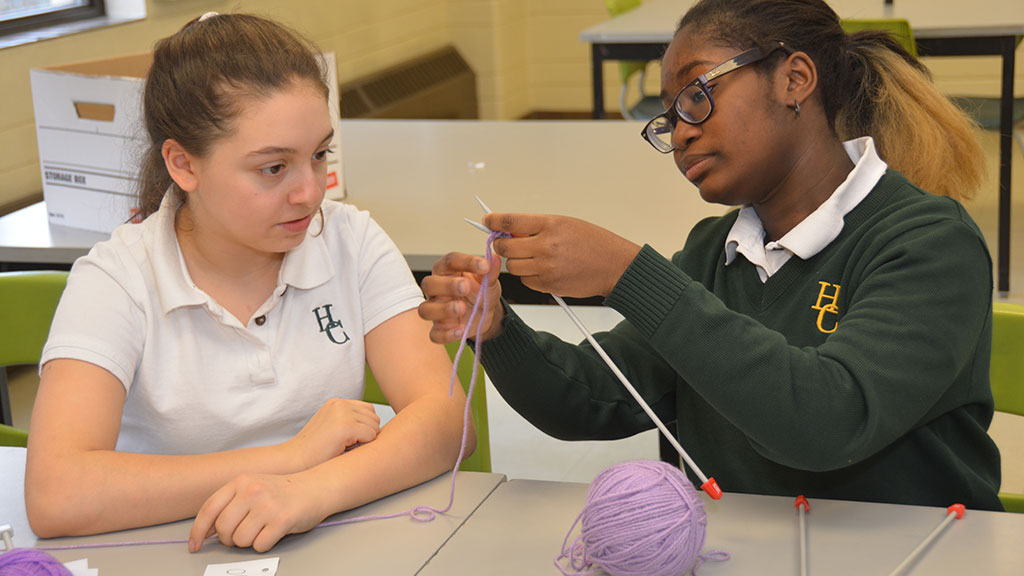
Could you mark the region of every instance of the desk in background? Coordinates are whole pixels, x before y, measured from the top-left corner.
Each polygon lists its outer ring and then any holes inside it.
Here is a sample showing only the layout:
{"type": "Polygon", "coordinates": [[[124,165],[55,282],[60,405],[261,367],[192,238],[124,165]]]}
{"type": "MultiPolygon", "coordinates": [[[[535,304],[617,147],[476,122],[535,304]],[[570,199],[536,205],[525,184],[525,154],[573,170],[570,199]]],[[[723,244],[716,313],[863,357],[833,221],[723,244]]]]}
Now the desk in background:
{"type": "MultiPolygon", "coordinates": [[[[891,5],[879,0],[827,0],[841,18],[873,19],[890,18],[906,19],[912,26],[920,56],[965,56],[996,55],[1002,58],[999,131],[1000,137],[997,290],[1009,291],[1012,127],[1014,92],[1015,50],[1024,32],[1024,0],[897,0],[891,5]]],[[[591,44],[592,62],[593,118],[600,118],[604,115],[603,70],[602,63],[606,60],[656,60],[661,58],[683,14],[694,4],[696,0],[652,0],[633,10],[584,30],[580,35],[581,40],[591,44]]]]}
{"type": "MultiPolygon", "coordinates": [[[[342,120],[341,125],[347,202],[367,211],[388,232],[419,277],[429,272],[435,261],[450,250],[482,254],[485,236],[462,221],[466,217],[479,221],[483,215],[473,196],[478,195],[495,211],[553,213],[579,217],[605,227],[637,243],[648,243],[667,257],[681,248],[691,227],[702,218],[723,214],[727,208],[702,201],[696,188],[681,175],[670,157],[656,153],[640,136],[641,123],[584,121],[439,121],[417,120],[342,120]]],[[[95,243],[109,236],[48,224],[43,202],[0,218],[0,269],[22,266],[69,265],[95,243]]]]}
{"type": "Polygon", "coordinates": [[[393,238],[414,271],[429,271],[437,258],[452,250],[482,254],[484,235],[461,220],[466,217],[479,221],[484,216],[473,196],[478,195],[494,211],[564,214],[593,222],[637,243],[648,243],[667,257],[682,247],[691,227],[704,217],[722,215],[727,208],[703,202],[696,188],[681,175],[671,157],[656,153],[641,137],[642,122],[554,121],[462,121],[350,120],[341,122],[347,202],[367,210],[393,238]]]}
{"type": "Polygon", "coordinates": [[[0,272],[12,269],[28,268],[41,269],[52,267],[67,269],[79,257],[87,253],[93,244],[109,238],[109,234],[54,225],[48,222],[45,202],[38,202],[0,218],[0,272]]]}
{"type": "MultiPolygon", "coordinates": [[[[485,573],[494,576],[561,574],[553,564],[567,532],[586,502],[587,484],[515,480],[502,483],[419,574],[426,576],[458,576],[485,573]]],[[[809,573],[833,576],[888,575],[945,518],[946,509],[938,508],[812,499],[808,519],[809,573]]],[[[698,571],[701,576],[730,575],[792,576],[799,573],[799,537],[797,514],[793,498],[726,493],[719,502],[702,497],[708,517],[707,537],[704,552],[722,549],[731,555],[729,561],[704,563],[698,571]]],[[[913,568],[910,575],[949,576],[968,574],[1003,575],[1024,574],[1024,555],[1019,544],[1024,540],[1024,515],[968,510],[963,519],[953,522],[913,568]]]]}
{"type": "MultiPolygon", "coordinates": [[[[207,565],[253,560],[263,557],[280,557],[279,575],[364,574],[408,576],[416,573],[444,544],[474,511],[504,479],[503,475],[460,471],[457,477],[455,504],[449,514],[437,516],[432,522],[421,522],[404,517],[328,527],[286,537],[267,553],[259,554],[250,549],[227,548],[216,542],[207,542],[199,553],[189,554],[184,543],[58,551],[47,552],[63,563],[87,557],[90,568],[98,568],[100,576],[165,576],[201,575],[207,565]]],[[[11,523],[15,529],[14,544],[20,547],[28,547],[37,543],[24,516],[23,494],[24,448],[0,448],[0,524],[11,523]]],[[[331,516],[328,520],[372,514],[395,513],[421,504],[443,509],[449,498],[452,476],[448,473],[421,485],[342,514],[331,516]]],[[[187,538],[192,523],[187,521],[94,536],[45,540],[41,543],[56,545],[187,538]]]]}

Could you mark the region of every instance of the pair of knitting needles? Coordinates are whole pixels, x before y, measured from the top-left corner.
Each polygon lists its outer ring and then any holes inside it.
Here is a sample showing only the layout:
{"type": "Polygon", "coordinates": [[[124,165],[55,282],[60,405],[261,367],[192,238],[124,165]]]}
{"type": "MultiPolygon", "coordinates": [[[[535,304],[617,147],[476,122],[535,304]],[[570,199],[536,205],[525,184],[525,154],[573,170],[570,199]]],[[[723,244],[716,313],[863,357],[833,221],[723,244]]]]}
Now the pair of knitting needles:
{"type": "MultiPolygon", "coordinates": [[[[899,576],[907,573],[910,566],[915,563],[928,547],[953,520],[963,518],[966,508],[961,504],[953,504],[947,508],[946,516],[936,527],[901,563],[896,569],[891,572],[889,576],[899,576]]],[[[808,552],[805,513],[810,510],[810,506],[803,494],[796,498],[794,505],[798,510],[800,541],[800,576],[808,576],[807,564],[808,552]]]]}
{"type": "MultiPolygon", "coordinates": [[[[559,295],[551,294],[554,299],[599,355],[608,367],[633,397],[679,454],[686,463],[702,481],[701,488],[711,498],[717,500],[721,498],[722,491],[713,477],[709,478],[700,469],[677,440],[624,375],[576,315],[559,295]]],[[[483,232],[489,234],[493,231],[482,224],[466,218],[466,222],[483,232]]],[[[492,212],[480,198],[475,197],[485,214],[492,212]]]]}

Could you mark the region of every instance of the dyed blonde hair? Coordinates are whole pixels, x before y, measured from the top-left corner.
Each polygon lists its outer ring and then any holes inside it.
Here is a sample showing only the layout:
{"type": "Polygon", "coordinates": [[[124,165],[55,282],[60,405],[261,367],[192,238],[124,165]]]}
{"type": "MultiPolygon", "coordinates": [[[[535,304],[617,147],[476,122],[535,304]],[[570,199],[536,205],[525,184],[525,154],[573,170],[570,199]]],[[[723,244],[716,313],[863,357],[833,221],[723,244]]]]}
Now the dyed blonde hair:
{"type": "Polygon", "coordinates": [[[978,127],[965,113],[936,89],[926,71],[911,64],[888,46],[878,42],[860,42],[856,34],[851,37],[854,57],[864,59],[864,85],[839,109],[835,126],[838,135],[845,140],[870,134],[875,140],[879,155],[916,185],[935,194],[948,196],[964,201],[971,199],[981,186],[985,175],[985,157],[977,137],[978,127]]]}

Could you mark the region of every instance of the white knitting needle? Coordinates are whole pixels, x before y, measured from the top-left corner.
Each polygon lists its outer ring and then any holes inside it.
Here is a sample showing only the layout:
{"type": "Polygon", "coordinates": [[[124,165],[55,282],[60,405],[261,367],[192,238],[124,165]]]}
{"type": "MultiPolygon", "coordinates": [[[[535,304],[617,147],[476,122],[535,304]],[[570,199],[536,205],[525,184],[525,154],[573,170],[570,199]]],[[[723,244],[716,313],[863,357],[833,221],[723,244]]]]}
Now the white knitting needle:
{"type": "Polygon", "coordinates": [[[468,218],[464,218],[464,221],[481,231],[487,234],[491,234],[491,230],[484,225],[480,223],[474,221],[468,218]]]}
{"type": "Polygon", "coordinates": [[[1,526],[0,527],[0,538],[2,538],[5,547],[3,551],[10,551],[14,549],[14,545],[12,539],[13,534],[13,530],[12,525],[6,524],[1,526]]]}
{"type": "Polygon", "coordinates": [[[480,196],[475,196],[476,200],[483,210],[485,214],[493,212],[487,206],[479,197],[480,196]]]}
{"type": "Polygon", "coordinates": [[[598,353],[608,367],[630,393],[684,460],[702,481],[701,488],[713,499],[721,499],[722,492],[714,478],[708,478],[700,469],[642,397],[618,368],[604,350],[561,297],[555,294],[550,294],[565,312],[591,345],[598,353]]]}
{"type": "Polygon", "coordinates": [[[800,576],[807,576],[807,559],[808,555],[807,548],[807,532],[805,518],[805,512],[811,509],[804,495],[800,495],[796,498],[794,506],[799,510],[800,551],[800,576]]]}
{"type": "MultiPolygon", "coordinates": [[[[565,312],[610,369],[652,420],[664,436],[672,445],[687,464],[702,481],[701,487],[711,498],[716,500],[721,498],[722,492],[714,478],[708,478],[700,469],[642,397],[615,364],[588,330],[560,296],[552,294],[552,296],[558,304],[565,312]]],[[[491,232],[486,226],[466,219],[471,224],[482,231],[491,232]]],[[[484,203],[477,198],[482,207],[489,212],[484,203]]]]}
{"type": "Polygon", "coordinates": [[[889,576],[895,576],[905,573],[911,564],[913,564],[929,545],[953,520],[962,518],[965,512],[965,507],[961,504],[953,504],[947,508],[947,515],[939,524],[908,556],[889,576]]]}

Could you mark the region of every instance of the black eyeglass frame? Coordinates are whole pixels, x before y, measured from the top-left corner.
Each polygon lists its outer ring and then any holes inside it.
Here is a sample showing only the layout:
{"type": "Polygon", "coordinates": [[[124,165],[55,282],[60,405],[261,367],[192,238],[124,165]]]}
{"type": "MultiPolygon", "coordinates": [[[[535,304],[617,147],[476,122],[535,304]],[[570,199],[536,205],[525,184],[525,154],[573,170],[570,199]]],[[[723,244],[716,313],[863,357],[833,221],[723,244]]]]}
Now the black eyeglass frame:
{"type": "Polygon", "coordinates": [[[740,68],[763,60],[778,50],[788,50],[785,44],[779,40],[763,46],[755,47],[745,51],[715,67],[680,89],[672,99],[672,103],[665,111],[651,119],[644,127],[640,135],[659,152],[666,154],[676,149],[674,145],[667,149],[663,149],[661,140],[656,137],[657,132],[653,132],[655,123],[662,121],[674,131],[677,119],[691,125],[698,125],[706,121],[711,115],[715,107],[712,90],[707,84],[715,79],[740,68]],[[679,98],[684,92],[693,87],[697,87],[706,98],[710,104],[706,115],[701,119],[687,118],[687,114],[683,112],[679,103],[679,98]]]}

